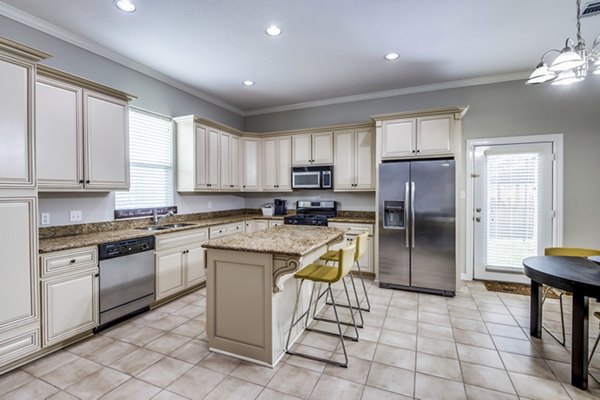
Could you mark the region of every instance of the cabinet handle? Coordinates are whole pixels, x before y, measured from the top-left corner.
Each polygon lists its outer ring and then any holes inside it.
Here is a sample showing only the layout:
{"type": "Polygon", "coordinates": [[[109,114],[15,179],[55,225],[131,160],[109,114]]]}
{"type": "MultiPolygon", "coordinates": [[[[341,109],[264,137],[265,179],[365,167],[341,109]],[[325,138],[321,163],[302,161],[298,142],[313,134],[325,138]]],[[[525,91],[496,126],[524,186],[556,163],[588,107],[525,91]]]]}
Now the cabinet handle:
{"type": "Polygon", "coordinates": [[[95,277],[99,277],[99,273],[97,273],[93,276],[95,277]]]}
{"type": "Polygon", "coordinates": [[[235,187],[233,186],[235,185],[230,185],[231,188],[235,187]]]}
{"type": "Polygon", "coordinates": [[[90,182],[90,180],[86,180],[86,182],[84,183],[89,184],[90,182]]]}
{"type": "Polygon", "coordinates": [[[70,262],[72,264],[74,264],[76,261],[76,259],[71,259],[70,262]]]}

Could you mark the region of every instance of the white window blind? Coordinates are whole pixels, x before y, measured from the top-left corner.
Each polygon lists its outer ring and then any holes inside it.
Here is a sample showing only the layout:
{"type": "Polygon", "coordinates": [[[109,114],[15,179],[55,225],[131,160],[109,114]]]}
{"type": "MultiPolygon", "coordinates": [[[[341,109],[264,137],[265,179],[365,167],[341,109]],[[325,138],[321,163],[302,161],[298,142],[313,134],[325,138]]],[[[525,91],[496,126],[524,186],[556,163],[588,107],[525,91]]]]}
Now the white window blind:
{"type": "Polygon", "coordinates": [[[172,206],[173,202],[173,146],[172,123],[171,119],[155,114],[135,109],[130,109],[129,118],[130,175],[130,191],[116,192],[116,209],[146,208],[172,206]]]}
{"type": "Polygon", "coordinates": [[[522,259],[537,254],[540,237],[540,210],[541,206],[539,193],[541,160],[539,153],[501,154],[488,156],[486,170],[487,178],[486,193],[488,206],[486,239],[487,243],[487,265],[522,269],[522,259]]]}

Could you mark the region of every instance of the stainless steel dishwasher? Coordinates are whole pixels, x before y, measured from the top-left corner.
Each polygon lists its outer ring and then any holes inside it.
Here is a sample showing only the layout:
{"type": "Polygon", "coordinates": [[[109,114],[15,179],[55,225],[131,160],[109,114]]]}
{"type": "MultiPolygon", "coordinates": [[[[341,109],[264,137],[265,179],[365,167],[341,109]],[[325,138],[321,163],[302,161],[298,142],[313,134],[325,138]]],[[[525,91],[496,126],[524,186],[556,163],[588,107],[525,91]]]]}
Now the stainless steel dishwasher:
{"type": "Polygon", "coordinates": [[[154,256],[155,240],[154,236],[144,237],[108,243],[99,245],[99,279],[100,293],[99,297],[100,317],[100,325],[97,330],[100,330],[141,311],[147,310],[149,306],[155,299],[155,277],[154,256]]]}

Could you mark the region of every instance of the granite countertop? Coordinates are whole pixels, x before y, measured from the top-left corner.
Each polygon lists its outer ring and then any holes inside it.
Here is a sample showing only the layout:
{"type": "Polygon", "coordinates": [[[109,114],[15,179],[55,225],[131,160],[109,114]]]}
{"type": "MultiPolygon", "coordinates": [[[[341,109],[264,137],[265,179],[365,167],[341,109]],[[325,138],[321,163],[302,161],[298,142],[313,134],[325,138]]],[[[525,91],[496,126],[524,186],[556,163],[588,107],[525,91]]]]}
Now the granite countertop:
{"type": "Polygon", "coordinates": [[[372,224],[376,223],[374,217],[342,217],[339,216],[337,217],[328,218],[328,222],[339,223],[372,224]]]}
{"type": "Polygon", "coordinates": [[[342,228],[282,225],[264,230],[249,233],[239,234],[232,236],[211,240],[203,244],[204,248],[211,249],[228,250],[246,252],[266,253],[278,255],[301,257],[320,247],[325,245],[342,237],[347,230],[342,228]]]}

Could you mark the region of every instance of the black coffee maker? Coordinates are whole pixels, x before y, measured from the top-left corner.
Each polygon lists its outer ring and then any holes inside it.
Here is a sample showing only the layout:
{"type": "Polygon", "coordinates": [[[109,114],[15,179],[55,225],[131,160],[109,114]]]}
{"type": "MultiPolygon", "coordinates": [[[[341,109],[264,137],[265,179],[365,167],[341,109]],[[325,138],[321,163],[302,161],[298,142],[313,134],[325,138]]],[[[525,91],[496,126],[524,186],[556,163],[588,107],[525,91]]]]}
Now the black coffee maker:
{"type": "Polygon", "coordinates": [[[274,199],[274,214],[272,215],[286,215],[287,211],[286,204],[286,200],[280,199],[274,199]]]}

